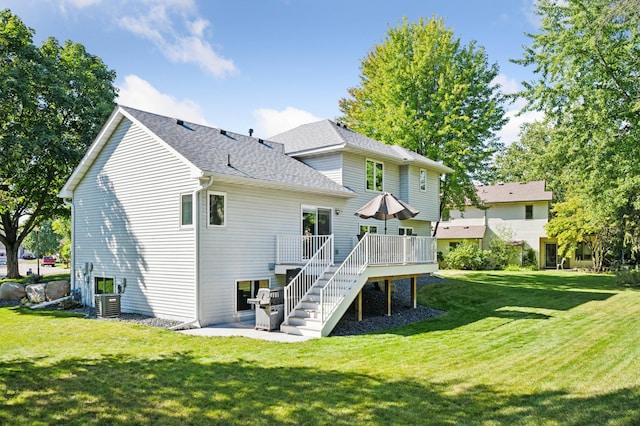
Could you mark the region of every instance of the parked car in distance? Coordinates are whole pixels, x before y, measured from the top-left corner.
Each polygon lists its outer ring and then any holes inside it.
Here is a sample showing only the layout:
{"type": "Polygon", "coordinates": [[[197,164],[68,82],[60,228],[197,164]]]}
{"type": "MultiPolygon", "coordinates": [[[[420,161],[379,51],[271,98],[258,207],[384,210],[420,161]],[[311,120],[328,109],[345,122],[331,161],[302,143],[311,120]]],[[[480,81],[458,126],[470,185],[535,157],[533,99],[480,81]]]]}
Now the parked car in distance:
{"type": "Polygon", "coordinates": [[[28,260],[32,260],[36,258],[34,254],[30,253],[23,253],[22,258],[23,259],[28,260]]]}
{"type": "Polygon", "coordinates": [[[49,265],[50,266],[54,266],[56,261],[56,258],[52,256],[44,256],[42,259],[42,265],[45,266],[49,265]]]}
{"type": "Polygon", "coordinates": [[[1,257],[0,255],[0,265],[5,265],[7,264],[7,260],[6,256],[2,255],[1,257]]]}

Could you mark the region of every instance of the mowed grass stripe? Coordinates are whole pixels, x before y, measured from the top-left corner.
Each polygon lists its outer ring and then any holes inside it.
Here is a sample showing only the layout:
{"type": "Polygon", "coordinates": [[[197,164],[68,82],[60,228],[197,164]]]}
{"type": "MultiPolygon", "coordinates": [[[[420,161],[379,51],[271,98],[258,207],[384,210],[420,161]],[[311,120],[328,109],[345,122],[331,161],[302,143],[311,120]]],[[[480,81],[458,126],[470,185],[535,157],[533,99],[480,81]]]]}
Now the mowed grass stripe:
{"type": "Polygon", "coordinates": [[[396,329],[363,336],[331,337],[291,345],[240,338],[204,338],[124,323],[87,320],[52,311],[34,311],[11,308],[0,308],[0,424],[363,424],[575,424],[639,425],[640,353],[640,292],[615,287],[612,276],[543,271],[534,273],[446,273],[448,281],[420,289],[420,303],[446,310],[445,315],[396,329]]]}

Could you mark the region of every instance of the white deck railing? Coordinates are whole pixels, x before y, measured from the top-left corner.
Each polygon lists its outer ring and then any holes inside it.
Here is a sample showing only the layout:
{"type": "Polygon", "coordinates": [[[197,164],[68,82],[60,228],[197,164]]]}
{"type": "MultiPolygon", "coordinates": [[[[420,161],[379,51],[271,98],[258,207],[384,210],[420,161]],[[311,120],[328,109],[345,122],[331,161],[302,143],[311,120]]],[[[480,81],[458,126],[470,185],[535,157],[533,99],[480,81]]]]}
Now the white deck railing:
{"type": "Polygon", "coordinates": [[[329,266],[333,264],[333,235],[325,236],[323,244],[312,254],[305,265],[284,289],[285,309],[285,321],[289,315],[297,306],[318,278],[322,276],[329,266]]]}
{"type": "Polygon", "coordinates": [[[303,265],[330,239],[334,238],[330,235],[278,235],[276,238],[276,264],[298,264],[303,265]]]}
{"type": "Polygon", "coordinates": [[[437,258],[436,237],[404,236],[377,234],[369,234],[368,242],[369,246],[369,250],[368,265],[391,265],[421,263],[437,263],[437,258]]]}
{"type": "Polygon", "coordinates": [[[354,283],[368,265],[394,265],[437,262],[436,245],[436,237],[401,236],[372,234],[366,233],[322,289],[320,293],[320,307],[322,323],[324,324],[341,302],[354,283]]]}

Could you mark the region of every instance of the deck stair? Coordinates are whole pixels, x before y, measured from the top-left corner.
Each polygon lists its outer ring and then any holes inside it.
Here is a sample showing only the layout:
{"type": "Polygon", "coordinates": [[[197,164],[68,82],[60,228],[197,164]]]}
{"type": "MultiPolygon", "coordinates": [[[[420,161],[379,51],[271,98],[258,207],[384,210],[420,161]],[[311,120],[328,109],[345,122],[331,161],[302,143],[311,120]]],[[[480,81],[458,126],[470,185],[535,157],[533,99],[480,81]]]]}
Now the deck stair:
{"type": "Polygon", "coordinates": [[[320,337],[329,335],[369,279],[382,276],[400,276],[404,274],[417,274],[424,270],[427,264],[432,272],[437,270],[436,247],[436,239],[429,237],[410,237],[372,234],[366,233],[342,263],[334,265],[333,252],[333,238],[329,238],[309,260],[296,276],[285,288],[285,319],[281,326],[281,331],[291,334],[320,337]]]}
{"type": "Polygon", "coordinates": [[[299,288],[297,281],[303,280],[310,274],[305,270],[309,269],[318,271],[318,267],[313,265],[318,262],[312,258],[308,264],[300,272],[285,289],[285,320],[281,327],[281,331],[292,334],[319,337],[328,335],[333,329],[367,280],[363,273],[366,269],[366,251],[368,247],[368,233],[356,246],[342,264],[328,264],[311,284],[307,286],[305,293],[296,299],[291,297],[292,291],[290,287],[299,288]]]}

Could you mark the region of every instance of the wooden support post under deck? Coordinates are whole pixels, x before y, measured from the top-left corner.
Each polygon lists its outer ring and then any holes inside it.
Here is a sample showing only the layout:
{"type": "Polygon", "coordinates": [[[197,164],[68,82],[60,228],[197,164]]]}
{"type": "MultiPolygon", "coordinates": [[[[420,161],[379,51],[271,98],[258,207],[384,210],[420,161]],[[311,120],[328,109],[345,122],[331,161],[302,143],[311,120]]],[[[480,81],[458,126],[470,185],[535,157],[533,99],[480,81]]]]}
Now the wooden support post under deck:
{"type": "Polygon", "coordinates": [[[417,277],[412,275],[411,280],[411,304],[414,310],[417,308],[417,277]]]}
{"type": "Polygon", "coordinates": [[[363,320],[363,292],[361,288],[357,295],[355,307],[356,314],[356,318],[359,322],[363,320]]]}
{"type": "Polygon", "coordinates": [[[391,283],[389,279],[385,279],[384,281],[385,285],[385,290],[387,301],[387,316],[391,316],[391,283]]]}

